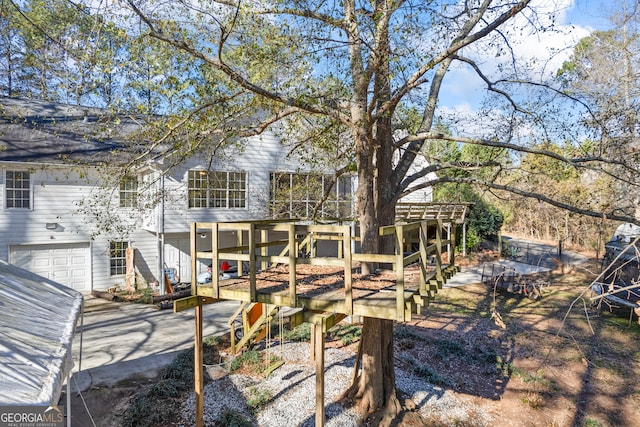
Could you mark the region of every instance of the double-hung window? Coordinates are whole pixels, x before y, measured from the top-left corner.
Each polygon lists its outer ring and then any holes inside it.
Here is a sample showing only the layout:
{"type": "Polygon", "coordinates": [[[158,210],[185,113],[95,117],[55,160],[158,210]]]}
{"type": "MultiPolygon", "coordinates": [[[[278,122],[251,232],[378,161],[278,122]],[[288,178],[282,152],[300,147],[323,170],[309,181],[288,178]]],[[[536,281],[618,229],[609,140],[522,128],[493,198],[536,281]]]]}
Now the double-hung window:
{"type": "Polygon", "coordinates": [[[126,251],[128,247],[128,242],[124,241],[111,241],[109,249],[110,271],[110,276],[122,275],[126,274],[126,251]]]}
{"type": "Polygon", "coordinates": [[[17,171],[7,170],[5,176],[5,208],[31,209],[31,185],[30,172],[26,171],[17,171]]]}
{"type": "Polygon", "coordinates": [[[120,183],[119,194],[119,203],[120,207],[125,208],[133,208],[137,207],[138,203],[138,183],[136,177],[126,176],[121,179],[120,183]]]}
{"type": "Polygon", "coordinates": [[[247,189],[246,172],[242,171],[218,171],[190,170],[188,180],[188,190],[189,208],[246,208],[246,203],[247,189]]]}

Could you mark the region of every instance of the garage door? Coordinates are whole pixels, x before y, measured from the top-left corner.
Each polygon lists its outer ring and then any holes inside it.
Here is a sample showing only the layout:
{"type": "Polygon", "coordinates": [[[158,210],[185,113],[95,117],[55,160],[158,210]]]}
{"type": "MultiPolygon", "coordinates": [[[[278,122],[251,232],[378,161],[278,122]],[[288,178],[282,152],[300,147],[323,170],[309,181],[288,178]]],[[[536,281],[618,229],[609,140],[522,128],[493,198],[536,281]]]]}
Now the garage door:
{"type": "Polygon", "coordinates": [[[22,268],[65,285],[79,291],[87,292],[91,290],[90,261],[90,254],[89,243],[76,243],[72,244],[28,245],[10,246],[10,259],[11,263],[22,268]]]}

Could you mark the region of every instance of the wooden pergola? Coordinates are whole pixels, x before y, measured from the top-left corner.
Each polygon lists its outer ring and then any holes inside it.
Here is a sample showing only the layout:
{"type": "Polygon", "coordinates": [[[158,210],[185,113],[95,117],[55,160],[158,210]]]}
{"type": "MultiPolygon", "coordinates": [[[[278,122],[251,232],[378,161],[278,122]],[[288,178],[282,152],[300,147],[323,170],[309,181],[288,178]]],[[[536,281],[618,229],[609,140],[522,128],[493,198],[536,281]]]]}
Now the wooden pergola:
{"type": "Polygon", "coordinates": [[[461,225],[462,229],[462,254],[466,257],[466,219],[469,208],[475,203],[467,202],[448,203],[444,202],[399,202],[396,206],[396,221],[413,221],[423,219],[441,219],[447,223],[447,232],[449,238],[451,225],[461,225]]]}
{"type": "Polygon", "coordinates": [[[393,254],[363,254],[358,252],[359,240],[352,225],[313,225],[288,221],[262,221],[223,223],[191,223],[191,243],[192,267],[191,296],[174,302],[174,312],[195,308],[195,370],[196,426],[204,426],[202,317],[204,305],[220,300],[229,300],[297,308],[296,323],[307,322],[312,324],[312,352],[315,356],[316,368],[316,426],[324,426],[324,339],[326,331],[346,316],[355,315],[387,319],[403,322],[408,321],[425,306],[447,279],[457,272],[454,260],[455,233],[449,225],[457,219],[441,215],[437,218],[413,220],[407,219],[379,229],[380,235],[393,240],[395,249],[393,254]],[[212,265],[212,282],[204,285],[198,285],[196,280],[197,260],[206,260],[212,265]],[[375,278],[361,276],[358,266],[363,262],[380,264],[385,269],[375,278]],[[219,266],[223,261],[236,266],[239,273],[237,278],[221,280],[219,266]],[[236,237],[234,246],[222,247],[222,233],[230,233],[236,237]],[[207,243],[200,237],[205,234],[211,238],[207,243]],[[202,250],[203,246],[212,250],[202,250]]]}
{"type": "Polygon", "coordinates": [[[441,219],[459,224],[464,224],[469,207],[474,203],[466,202],[451,203],[441,202],[428,202],[424,203],[416,202],[399,202],[396,206],[396,219],[398,220],[441,219]]]}

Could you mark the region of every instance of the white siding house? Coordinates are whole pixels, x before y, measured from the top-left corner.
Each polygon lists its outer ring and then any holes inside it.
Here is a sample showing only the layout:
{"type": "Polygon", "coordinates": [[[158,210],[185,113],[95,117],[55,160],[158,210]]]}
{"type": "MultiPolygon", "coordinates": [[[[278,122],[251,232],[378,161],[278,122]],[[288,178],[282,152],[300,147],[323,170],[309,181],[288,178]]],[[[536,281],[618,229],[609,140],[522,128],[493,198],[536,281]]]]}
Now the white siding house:
{"type": "MultiPolygon", "coordinates": [[[[297,176],[329,176],[331,171],[310,171],[284,147],[274,135],[268,133],[247,139],[241,149],[234,147],[218,153],[215,158],[194,156],[170,168],[159,162],[149,162],[143,167],[129,172],[132,178],[131,185],[121,180],[120,187],[104,187],[108,164],[117,160],[113,155],[119,147],[117,140],[111,138],[122,127],[133,126],[127,119],[102,117],[102,110],[0,97],[0,259],[84,292],[123,285],[125,278],[125,248],[134,248],[136,276],[140,283],[160,282],[165,268],[174,268],[182,281],[190,281],[189,224],[193,222],[240,221],[264,219],[270,216],[270,197],[276,177],[292,179],[297,176]],[[159,195],[153,205],[142,207],[137,203],[138,192],[159,195]]],[[[353,185],[343,182],[336,187],[336,202],[352,211],[353,185]]],[[[316,195],[286,194],[291,200],[292,214],[316,195]]]]}
{"type": "MultiPolygon", "coordinates": [[[[216,151],[216,155],[193,156],[176,164],[168,159],[150,162],[128,172],[128,178],[109,183],[110,164],[121,163],[127,150],[117,136],[134,134],[139,127],[137,119],[108,116],[104,110],[18,99],[0,98],[0,259],[83,292],[124,285],[126,268],[125,252],[133,250],[137,284],[162,283],[165,268],[175,269],[177,276],[185,282],[191,281],[189,225],[194,222],[244,221],[270,218],[306,218],[323,195],[329,195],[321,206],[319,217],[353,218],[356,179],[350,176],[335,177],[330,169],[341,165],[309,168],[271,133],[244,139],[241,147],[234,145],[216,151]]],[[[431,188],[412,194],[410,201],[431,202],[431,188]]],[[[235,242],[233,235],[222,235],[233,247],[235,242]]],[[[207,268],[206,264],[199,264],[197,273],[207,268]]],[[[315,153],[305,153],[307,159],[315,153]]]]}
{"type": "MultiPolygon", "coordinates": [[[[100,235],[95,237],[96,224],[91,224],[87,217],[78,214],[79,208],[100,185],[100,174],[97,168],[83,165],[109,162],[111,154],[118,144],[110,138],[112,126],[94,110],[70,106],[4,98],[0,98],[0,259],[83,292],[104,288],[121,283],[124,276],[111,267],[116,262],[110,254],[111,236],[100,235]],[[89,137],[87,131],[90,127],[100,129],[89,137]]],[[[142,240],[150,233],[142,232],[142,240]]]]}
{"type": "MultiPolygon", "coordinates": [[[[158,262],[168,268],[173,268],[184,282],[191,279],[191,260],[189,254],[189,225],[194,222],[243,221],[267,219],[278,216],[271,209],[274,196],[274,180],[283,177],[306,177],[313,174],[321,181],[323,176],[333,176],[330,170],[318,171],[305,168],[299,158],[289,155],[289,148],[282,145],[275,135],[267,133],[246,139],[240,148],[234,146],[219,152],[213,160],[207,156],[193,156],[176,167],[165,170],[162,164],[154,164],[142,169],[140,182],[154,182],[157,188],[164,196],[145,217],[142,228],[157,237],[158,247],[164,248],[159,253],[158,262]]],[[[309,210],[303,207],[317,202],[314,194],[293,195],[288,192],[283,196],[290,202],[284,207],[280,205],[280,212],[285,217],[305,218],[309,210]]],[[[353,218],[353,185],[334,185],[332,191],[333,195],[325,205],[336,204],[338,200],[347,207],[342,210],[346,217],[353,218]]],[[[235,246],[235,235],[222,233],[221,238],[227,240],[229,246],[235,246]]],[[[197,274],[209,266],[200,262],[197,274]]],[[[352,183],[353,178],[349,176],[339,181],[352,183]]]]}

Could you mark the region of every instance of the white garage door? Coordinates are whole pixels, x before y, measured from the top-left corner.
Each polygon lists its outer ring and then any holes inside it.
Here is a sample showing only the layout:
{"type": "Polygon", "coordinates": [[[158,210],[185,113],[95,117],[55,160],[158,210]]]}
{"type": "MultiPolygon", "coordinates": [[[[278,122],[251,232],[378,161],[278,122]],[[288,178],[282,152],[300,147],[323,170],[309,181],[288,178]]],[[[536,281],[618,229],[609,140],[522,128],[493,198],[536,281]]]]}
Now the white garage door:
{"type": "Polygon", "coordinates": [[[11,263],[27,270],[65,285],[79,291],[91,291],[90,262],[90,254],[89,243],[75,243],[69,244],[26,245],[10,246],[10,259],[11,263]]]}

